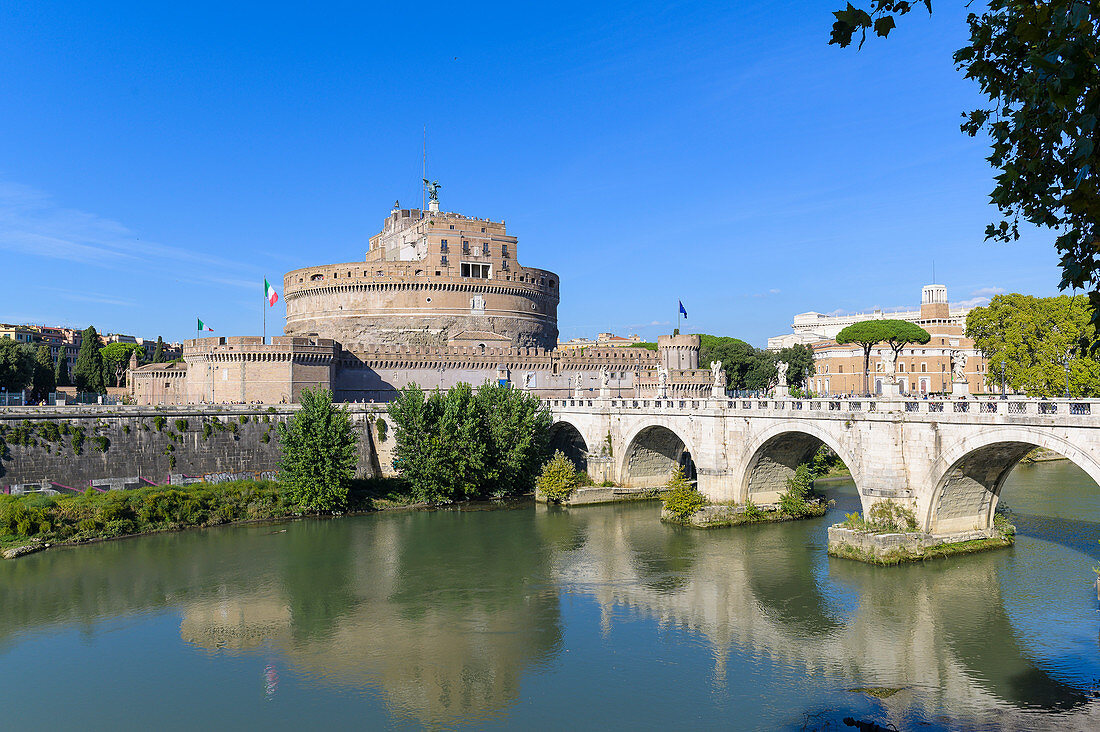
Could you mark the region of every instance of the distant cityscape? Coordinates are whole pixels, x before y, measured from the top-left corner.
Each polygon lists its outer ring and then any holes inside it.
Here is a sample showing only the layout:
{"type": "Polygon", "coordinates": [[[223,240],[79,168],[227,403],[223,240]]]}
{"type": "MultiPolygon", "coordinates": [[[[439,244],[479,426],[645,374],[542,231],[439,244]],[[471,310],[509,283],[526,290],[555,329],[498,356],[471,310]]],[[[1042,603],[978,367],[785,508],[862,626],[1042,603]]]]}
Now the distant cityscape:
{"type": "MultiPolygon", "coordinates": [[[[83,330],[67,327],[26,324],[21,325],[0,323],[0,339],[6,338],[37,347],[44,344],[49,348],[51,360],[56,363],[59,352],[63,350],[69,371],[73,369],[83,338],[83,330]]],[[[150,339],[119,333],[109,333],[99,335],[101,347],[113,343],[123,343],[141,345],[145,352],[144,361],[148,362],[153,359],[157,344],[157,338],[150,339]]],[[[162,347],[162,360],[167,362],[182,358],[182,343],[164,341],[162,347]]]]}

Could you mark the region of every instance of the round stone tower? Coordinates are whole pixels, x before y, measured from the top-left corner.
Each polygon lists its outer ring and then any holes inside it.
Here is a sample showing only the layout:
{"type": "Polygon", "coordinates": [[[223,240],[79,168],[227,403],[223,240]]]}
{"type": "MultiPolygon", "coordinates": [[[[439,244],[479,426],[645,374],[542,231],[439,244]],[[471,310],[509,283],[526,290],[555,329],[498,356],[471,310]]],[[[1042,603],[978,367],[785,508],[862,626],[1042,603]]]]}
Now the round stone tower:
{"type": "Polygon", "coordinates": [[[558,334],[556,312],[559,299],[559,279],[553,272],[521,266],[517,259],[518,239],[506,231],[504,223],[432,209],[428,211],[394,208],[384,223],[382,231],[371,239],[364,261],[308,267],[287,273],[284,280],[288,335],[329,337],[351,351],[370,345],[437,346],[492,343],[495,347],[536,347],[554,349],[558,334]]]}
{"type": "Polygon", "coordinates": [[[661,364],[670,371],[696,370],[699,366],[700,336],[696,334],[683,334],[679,335],[663,335],[658,337],[658,346],[661,364]]]}

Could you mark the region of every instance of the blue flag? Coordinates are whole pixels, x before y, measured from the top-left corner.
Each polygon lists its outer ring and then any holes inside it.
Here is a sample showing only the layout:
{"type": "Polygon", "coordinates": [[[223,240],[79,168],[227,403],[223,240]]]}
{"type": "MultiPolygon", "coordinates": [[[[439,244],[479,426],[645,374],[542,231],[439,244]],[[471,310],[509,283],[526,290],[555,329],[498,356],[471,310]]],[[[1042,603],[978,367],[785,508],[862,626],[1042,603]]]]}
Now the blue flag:
{"type": "Polygon", "coordinates": [[[688,316],[688,315],[686,310],[682,302],[683,301],[678,301],[679,303],[679,312],[683,315],[686,320],[688,316]]]}

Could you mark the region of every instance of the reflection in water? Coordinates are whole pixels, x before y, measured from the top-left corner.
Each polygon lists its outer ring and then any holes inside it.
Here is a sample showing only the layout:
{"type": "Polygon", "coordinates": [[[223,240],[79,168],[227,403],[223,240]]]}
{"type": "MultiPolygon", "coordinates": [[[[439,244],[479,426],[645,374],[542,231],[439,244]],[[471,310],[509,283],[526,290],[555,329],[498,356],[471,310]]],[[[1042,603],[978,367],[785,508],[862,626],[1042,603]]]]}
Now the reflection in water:
{"type": "MultiPolygon", "coordinates": [[[[174,671],[177,682],[193,673],[209,706],[239,706],[240,725],[362,724],[381,712],[389,724],[555,726],[545,714],[574,699],[587,712],[570,724],[597,727],[601,719],[638,727],[678,723],[692,689],[693,720],[710,725],[728,725],[730,703],[738,706],[737,726],[754,727],[832,720],[849,713],[902,727],[1038,726],[1088,723],[1096,713],[1084,690],[1100,673],[1096,655],[1095,600],[1083,601],[1072,572],[1090,572],[1100,516],[1100,489],[1062,463],[1019,468],[1002,496],[1021,517],[1021,542],[1012,550],[889,569],[826,558],[824,528],[858,503],[850,486],[837,489],[834,514],[816,521],[699,532],[660,524],[654,503],[561,510],[527,506],[510,510],[417,512],[183,533],[40,554],[0,565],[0,656],[30,671],[10,678],[11,698],[30,699],[36,691],[34,666],[63,653],[77,674],[93,678],[103,657],[119,644],[159,648],[156,657],[133,653],[115,673],[137,685],[165,664],[174,669],[201,661],[203,670],[174,671]],[[661,695],[643,690],[680,688],[657,708],[646,704],[661,695]],[[155,630],[163,616],[172,617],[174,639],[155,630]],[[876,697],[845,689],[888,687],[876,697]],[[99,630],[127,618],[132,624],[101,635],[99,630]],[[368,699],[384,704],[384,711],[363,711],[368,699]],[[201,687],[204,673],[218,675],[218,683],[201,687]]],[[[104,705],[118,706],[122,682],[98,690],[104,705]]],[[[49,713],[67,714],[64,698],[49,713]]],[[[194,704],[181,689],[180,704],[194,704]]]]}

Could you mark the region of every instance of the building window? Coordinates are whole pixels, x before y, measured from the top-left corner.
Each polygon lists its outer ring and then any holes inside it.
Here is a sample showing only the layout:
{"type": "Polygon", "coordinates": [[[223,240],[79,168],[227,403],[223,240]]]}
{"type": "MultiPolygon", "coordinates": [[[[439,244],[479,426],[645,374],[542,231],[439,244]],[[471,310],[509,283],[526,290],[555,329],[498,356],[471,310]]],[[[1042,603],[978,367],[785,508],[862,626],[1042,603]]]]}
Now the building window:
{"type": "Polygon", "coordinates": [[[448,264],[448,258],[446,254],[441,255],[441,266],[447,266],[448,264]]]}
{"type": "Polygon", "coordinates": [[[843,365],[838,365],[838,373],[843,373],[843,365]]]}
{"type": "Polygon", "coordinates": [[[449,228],[449,229],[453,230],[455,228],[454,225],[450,225],[449,228]]]}
{"type": "Polygon", "coordinates": [[[898,370],[901,374],[905,372],[905,364],[903,363],[899,363],[898,366],[898,370]]]}
{"type": "Polygon", "coordinates": [[[487,279],[491,277],[491,265],[477,263],[461,262],[460,273],[462,277],[483,278],[487,279]]]}
{"type": "Polygon", "coordinates": [[[463,242],[462,240],[462,250],[463,254],[467,254],[468,255],[470,253],[469,242],[464,240],[463,242]]]}
{"type": "Polygon", "coordinates": [[[922,373],[926,373],[927,371],[927,365],[924,361],[921,364],[921,369],[920,369],[922,373]]]}
{"type": "Polygon", "coordinates": [[[484,256],[488,256],[490,255],[490,251],[489,244],[485,242],[482,246],[482,255],[484,256]]]}
{"type": "Polygon", "coordinates": [[[443,239],[442,241],[441,239],[441,252],[446,253],[448,252],[448,243],[447,239],[443,239]]]}
{"type": "Polygon", "coordinates": [[[319,273],[317,274],[313,274],[310,278],[311,281],[318,281],[323,280],[324,276],[324,275],[319,273]]]}
{"type": "Polygon", "coordinates": [[[486,228],[485,227],[481,227],[481,231],[483,234],[486,230],[486,228]]]}

